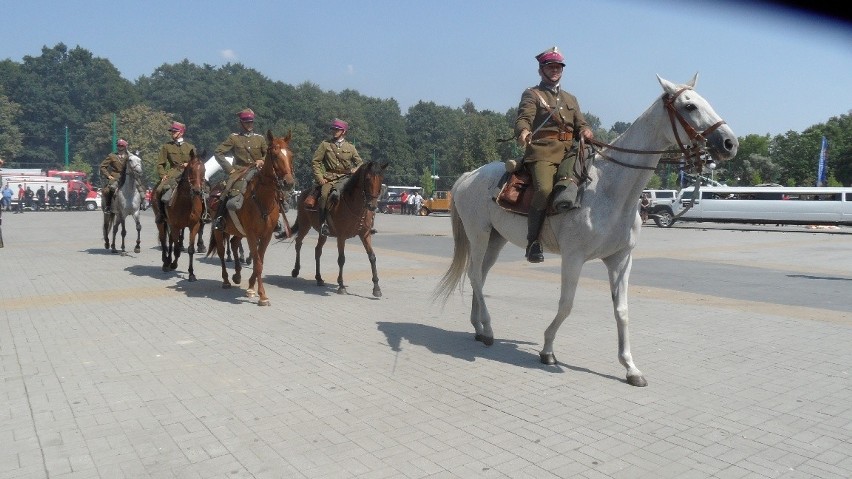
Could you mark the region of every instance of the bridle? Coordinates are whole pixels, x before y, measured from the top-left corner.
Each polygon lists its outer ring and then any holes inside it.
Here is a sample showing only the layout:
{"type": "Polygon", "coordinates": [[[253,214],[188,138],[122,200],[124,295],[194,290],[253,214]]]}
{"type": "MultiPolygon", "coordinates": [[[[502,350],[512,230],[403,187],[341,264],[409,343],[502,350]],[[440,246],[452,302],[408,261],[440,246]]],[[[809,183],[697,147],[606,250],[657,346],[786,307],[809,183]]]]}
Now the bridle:
{"type": "MultiPolygon", "coordinates": [[[[684,164],[691,170],[697,170],[699,174],[703,169],[704,165],[710,161],[706,146],[707,136],[726,123],[723,119],[719,121],[699,133],[677,110],[674,105],[675,100],[685,91],[693,89],[689,87],[683,87],[673,94],[666,94],[662,97],[664,106],[668,114],[673,133],[682,156],[674,158],[661,158],[658,163],[684,164]],[[682,141],[678,132],[677,123],[683,128],[687,135],[689,142],[688,146],[682,141]]],[[[592,145],[592,149],[603,158],[624,167],[636,169],[656,170],[656,166],[652,167],[628,164],[615,159],[601,152],[598,148],[605,148],[628,153],[647,154],[662,154],[671,153],[671,150],[638,150],[619,147],[592,139],[586,141],[592,145]]],[[[584,140],[581,135],[580,151],[584,152],[585,148],[583,144],[584,140]]]]}

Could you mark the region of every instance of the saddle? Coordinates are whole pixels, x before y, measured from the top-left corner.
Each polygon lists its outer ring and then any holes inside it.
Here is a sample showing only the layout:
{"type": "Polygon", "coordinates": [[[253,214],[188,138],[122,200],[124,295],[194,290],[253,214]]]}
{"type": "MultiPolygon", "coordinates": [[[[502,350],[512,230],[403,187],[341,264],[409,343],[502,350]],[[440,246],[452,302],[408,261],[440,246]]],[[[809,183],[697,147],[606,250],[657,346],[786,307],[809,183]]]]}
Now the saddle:
{"type": "MultiPolygon", "coordinates": [[[[510,212],[522,215],[528,215],[530,210],[534,190],[531,173],[525,168],[519,168],[518,170],[505,172],[498,183],[499,192],[494,199],[498,206],[510,212]]],[[[557,195],[552,195],[548,200],[548,206],[545,213],[549,216],[562,212],[553,208],[553,197],[557,195]]]]}

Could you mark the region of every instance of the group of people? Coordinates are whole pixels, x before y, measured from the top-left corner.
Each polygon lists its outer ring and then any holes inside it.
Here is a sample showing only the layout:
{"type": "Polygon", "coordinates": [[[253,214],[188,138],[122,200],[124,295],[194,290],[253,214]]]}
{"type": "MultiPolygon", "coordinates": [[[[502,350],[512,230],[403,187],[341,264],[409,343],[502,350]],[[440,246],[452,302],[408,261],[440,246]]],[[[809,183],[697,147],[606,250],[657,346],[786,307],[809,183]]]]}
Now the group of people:
{"type": "Polygon", "coordinates": [[[400,207],[401,214],[408,215],[418,215],[422,206],[423,198],[417,190],[410,193],[406,191],[403,191],[399,198],[401,209],[400,207]]]}
{"type": "MultiPolygon", "coordinates": [[[[262,168],[267,151],[267,141],[264,136],[254,132],[255,113],[249,108],[238,112],[239,131],[229,135],[214,151],[214,158],[227,175],[225,192],[213,219],[214,228],[222,229],[230,198],[240,195],[245,182],[243,173],[250,167],[262,168]],[[227,159],[232,156],[232,162],[227,159]]],[[[328,235],[328,211],[335,207],[339,196],[338,192],[341,182],[353,174],[363,162],[354,145],[344,139],[349,127],[347,123],[339,119],[331,121],[329,138],[321,142],[314,154],[312,161],[312,169],[315,182],[322,192],[319,203],[323,234],[328,235]]],[[[190,152],[196,147],[184,138],[186,125],[179,122],[172,122],[168,129],[171,139],[161,147],[157,163],[157,175],[160,180],[152,195],[151,202],[158,202],[157,224],[164,221],[165,201],[169,200],[169,192],[174,190],[181,173],[190,160],[190,152]]],[[[117,152],[107,156],[101,164],[100,173],[103,180],[103,210],[109,210],[121,173],[128,157],[126,140],[122,139],[117,141],[117,152]]],[[[206,210],[203,215],[204,222],[211,220],[206,210]]]]}
{"type": "Polygon", "coordinates": [[[51,209],[67,209],[69,205],[66,197],[67,193],[63,186],[58,192],[53,185],[46,191],[42,185],[34,192],[30,186],[25,186],[19,183],[17,194],[15,192],[7,181],[0,193],[0,209],[11,212],[13,199],[17,198],[18,207],[15,209],[15,213],[23,213],[26,207],[35,211],[51,209]]]}
{"type": "MultiPolygon", "coordinates": [[[[550,206],[558,211],[577,207],[578,179],[573,169],[578,156],[578,139],[592,140],[594,135],[580,108],[577,98],[561,87],[566,60],[556,46],[535,56],[538,66],[539,84],[526,89],[521,96],[514,128],[517,141],[524,149],[522,167],[529,171],[533,185],[533,194],[528,219],[527,243],[525,257],[531,263],[543,262],[543,251],[539,237],[550,206]]],[[[330,137],[319,144],[312,158],[312,171],[315,183],[322,193],[318,199],[323,235],[329,235],[328,212],[337,205],[340,183],[353,174],[363,162],[354,145],[344,139],[350,126],[344,120],[335,119],[330,123],[330,137]]],[[[228,175],[226,191],[229,198],[240,194],[242,173],[250,166],[262,167],[267,147],[265,137],[253,132],[255,115],[251,109],[244,109],[237,114],[240,130],[230,135],[215,150],[214,157],[228,175]],[[230,154],[233,158],[233,165],[225,157],[230,154]]],[[[177,179],[189,160],[189,151],[195,147],[183,138],[187,126],[175,121],[168,129],[172,139],[161,148],[157,166],[159,182],[152,201],[163,201],[163,196],[176,186],[177,179]]],[[[101,167],[101,174],[106,183],[104,187],[105,208],[109,207],[120,169],[127,157],[125,140],[119,140],[119,152],[107,157],[101,167]]],[[[403,214],[418,214],[422,197],[417,193],[402,202],[403,214]]],[[[214,227],[222,228],[227,206],[226,197],[215,214],[214,227]]]]}

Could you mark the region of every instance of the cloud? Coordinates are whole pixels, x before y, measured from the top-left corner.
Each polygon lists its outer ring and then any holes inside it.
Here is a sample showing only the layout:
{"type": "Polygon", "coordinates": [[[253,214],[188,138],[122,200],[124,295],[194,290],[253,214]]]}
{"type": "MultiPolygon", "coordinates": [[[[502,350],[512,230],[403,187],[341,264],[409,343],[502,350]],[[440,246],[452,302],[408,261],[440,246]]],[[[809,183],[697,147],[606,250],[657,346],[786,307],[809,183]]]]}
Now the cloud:
{"type": "Polygon", "coordinates": [[[224,60],[228,61],[232,61],[237,59],[237,55],[235,51],[230,49],[220,50],[220,54],[224,60]]]}

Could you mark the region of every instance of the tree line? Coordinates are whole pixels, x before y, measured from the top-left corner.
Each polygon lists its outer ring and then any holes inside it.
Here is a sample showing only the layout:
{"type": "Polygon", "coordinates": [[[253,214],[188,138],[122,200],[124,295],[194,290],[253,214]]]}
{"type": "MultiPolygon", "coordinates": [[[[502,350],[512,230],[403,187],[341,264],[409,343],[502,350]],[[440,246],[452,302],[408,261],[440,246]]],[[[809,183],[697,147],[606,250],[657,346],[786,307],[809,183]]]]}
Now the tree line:
{"type": "MultiPolygon", "coordinates": [[[[70,169],[91,172],[96,183],[100,161],[113,149],[113,131],[144,159],[147,184],[156,184],[155,165],[160,146],[170,139],[166,130],[172,120],[187,124],[187,139],[208,156],[230,133],[238,130],[236,112],[248,107],[256,112],[256,130],[261,134],[270,128],[278,136],[292,130],[298,188],[311,186],[310,160],[318,143],[328,136],[328,126],[333,118],[345,119],[352,126],[347,138],[355,144],[364,159],[390,163],[385,175],[387,184],[422,186],[428,195],[435,189],[449,189],[458,176],[485,163],[519,157],[521,153],[513,141],[501,141],[513,136],[514,107],[502,113],[477,109],[470,100],[456,108],[420,101],[403,114],[396,100],[367,97],[354,90],[327,91],[309,81],[296,86],[268,79],[262,73],[239,64],[197,65],[187,61],[164,65],[132,82],[123,78],[112,63],[79,46],[72,49],[62,43],[42,49],[41,56],[26,56],[19,62],[8,59],[0,62],[0,155],[10,168],[70,169]]],[[[779,183],[788,186],[815,185],[821,138],[826,135],[830,143],[828,171],[829,184],[852,185],[852,116],[845,114],[804,130],[775,136],[751,134],[740,138],[740,153],[713,173],[717,180],[731,184],[779,183]]],[[[611,141],[631,125],[619,121],[606,130],[593,113],[584,113],[600,141],[611,141]]],[[[649,187],[675,187],[677,172],[662,164],[649,187]]]]}

